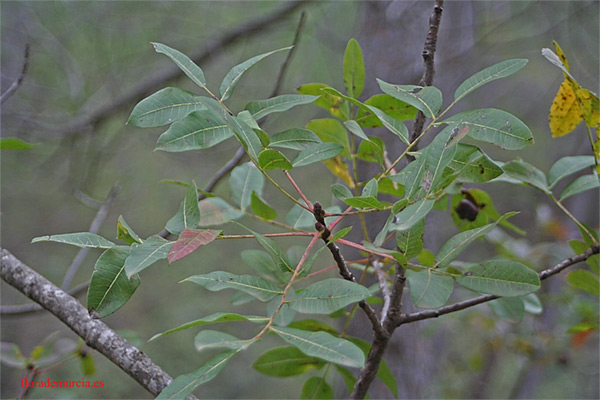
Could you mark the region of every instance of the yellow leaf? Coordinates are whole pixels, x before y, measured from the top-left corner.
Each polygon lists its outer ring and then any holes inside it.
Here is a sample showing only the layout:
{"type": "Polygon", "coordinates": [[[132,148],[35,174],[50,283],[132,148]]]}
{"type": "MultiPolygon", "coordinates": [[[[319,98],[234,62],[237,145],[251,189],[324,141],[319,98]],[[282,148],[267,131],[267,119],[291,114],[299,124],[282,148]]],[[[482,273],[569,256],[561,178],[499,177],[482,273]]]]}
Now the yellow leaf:
{"type": "Polygon", "coordinates": [[[598,127],[600,124],[599,99],[595,94],[586,89],[582,88],[575,89],[575,94],[579,103],[579,106],[586,124],[587,126],[592,127],[598,127]]]}
{"type": "Polygon", "coordinates": [[[573,131],[578,124],[582,121],[583,117],[576,98],[575,93],[571,84],[567,79],[561,85],[553,101],[549,115],[549,123],[553,138],[563,136],[573,131]]]}
{"type": "Polygon", "coordinates": [[[556,41],[553,41],[553,43],[555,47],[557,56],[558,56],[563,64],[567,71],[570,71],[569,65],[566,57],[564,53],[556,41]]]}
{"type": "Polygon", "coordinates": [[[343,181],[352,189],[355,187],[353,180],[349,172],[346,162],[342,160],[343,159],[339,156],[334,157],[334,158],[323,161],[325,165],[332,173],[343,181]]]}

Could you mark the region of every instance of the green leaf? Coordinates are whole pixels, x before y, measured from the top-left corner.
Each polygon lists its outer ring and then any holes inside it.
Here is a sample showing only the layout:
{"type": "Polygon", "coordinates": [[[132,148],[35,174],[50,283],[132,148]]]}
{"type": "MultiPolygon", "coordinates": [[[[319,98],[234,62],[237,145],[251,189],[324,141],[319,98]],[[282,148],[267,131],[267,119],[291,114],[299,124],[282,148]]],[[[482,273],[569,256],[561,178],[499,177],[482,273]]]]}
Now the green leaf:
{"type": "Polygon", "coordinates": [[[364,62],[361,47],[355,39],[350,39],[347,45],[344,56],[343,65],[343,77],[347,95],[354,98],[358,98],[362,92],[364,87],[365,72],[364,62]]]}
{"type": "Polygon", "coordinates": [[[229,182],[229,187],[231,196],[234,201],[241,209],[243,211],[251,206],[251,198],[253,190],[261,197],[264,185],[264,177],[258,168],[250,162],[234,168],[230,175],[229,182]]]}
{"type": "Polygon", "coordinates": [[[380,120],[384,127],[397,136],[406,144],[410,144],[409,135],[408,131],[406,127],[402,122],[397,120],[375,107],[367,105],[366,107],[380,120]]]}
{"type": "Polygon", "coordinates": [[[233,67],[225,76],[220,86],[220,92],[221,96],[220,102],[227,100],[231,95],[235,86],[244,73],[253,66],[264,58],[277,52],[289,50],[294,46],[290,46],[258,55],[251,58],[233,67]]]}
{"type": "Polygon", "coordinates": [[[586,322],[575,325],[566,331],[566,333],[578,333],[587,331],[592,330],[597,330],[600,328],[598,324],[594,323],[593,323],[586,322]]]}
{"type": "Polygon", "coordinates": [[[530,164],[520,160],[516,160],[503,164],[502,168],[506,176],[500,176],[497,180],[503,180],[506,178],[511,178],[519,182],[528,184],[548,194],[551,193],[547,185],[547,179],[543,172],[530,164]]]}
{"type": "Polygon", "coordinates": [[[331,387],[324,378],[315,376],[307,379],[304,384],[301,392],[300,399],[333,399],[333,391],[331,387]]]}
{"type": "Polygon", "coordinates": [[[275,147],[286,148],[296,150],[302,150],[315,144],[322,143],[321,139],[310,130],[298,128],[293,128],[288,130],[274,134],[271,139],[269,147],[275,147]]]}
{"type": "Polygon", "coordinates": [[[194,181],[190,186],[183,201],[181,203],[178,211],[167,223],[165,227],[166,230],[173,234],[178,235],[186,229],[191,229],[196,228],[200,220],[200,212],[198,204],[197,189],[194,181]]]}
{"type": "Polygon", "coordinates": [[[195,111],[189,114],[181,120],[172,124],[171,127],[160,136],[157,142],[156,150],[172,152],[180,152],[193,150],[206,149],[214,146],[219,143],[235,135],[229,126],[211,110],[207,110],[195,111]]]}
{"type": "Polygon", "coordinates": [[[422,238],[424,233],[425,223],[424,218],[416,223],[409,229],[405,230],[401,230],[396,233],[396,241],[399,251],[403,253],[408,260],[418,256],[423,248],[423,242],[422,238]]]}
{"type": "Polygon", "coordinates": [[[221,231],[203,230],[194,230],[186,228],[179,235],[178,239],[173,244],[170,250],[167,258],[169,263],[173,263],[190,254],[196,250],[201,246],[208,244],[217,238],[220,232],[221,231]]]}
{"type": "Polygon", "coordinates": [[[291,265],[285,254],[275,241],[256,232],[246,227],[243,227],[247,230],[254,235],[259,244],[267,251],[274,261],[278,266],[282,272],[294,272],[295,267],[291,265]]]}
{"type": "Polygon", "coordinates": [[[567,279],[570,284],[578,288],[586,291],[600,297],[600,283],[597,276],[589,271],[580,269],[580,270],[573,271],[567,274],[567,279]]]}
{"type": "Polygon", "coordinates": [[[224,200],[218,197],[210,197],[199,202],[198,206],[200,210],[200,221],[198,222],[198,226],[204,227],[208,226],[221,225],[227,222],[241,218],[245,214],[241,211],[234,208],[224,200]]]}
{"type": "Polygon", "coordinates": [[[446,304],[454,288],[452,276],[436,274],[432,269],[428,268],[420,271],[406,270],[406,278],[409,284],[411,299],[415,307],[422,308],[438,308],[446,304]]]}
{"type": "Polygon", "coordinates": [[[569,184],[562,192],[560,196],[560,201],[562,201],[569,197],[582,192],[600,187],[600,182],[597,176],[593,174],[588,175],[584,175],[579,177],[569,184]]]}
{"type": "MultiPolygon", "coordinates": [[[[363,104],[366,106],[372,106],[382,111],[389,116],[398,121],[411,120],[415,118],[417,111],[414,107],[387,94],[377,94],[366,100],[363,104]]],[[[366,108],[359,108],[355,120],[363,127],[377,127],[382,126],[380,119],[373,115],[369,108],[365,107],[366,108]]]]}
{"type": "Polygon", "coordinates": [[[270,170],[279,169],[288,170],[292,169],[292,165],[289,161],[283,154],[276,150],[272,149],[265,149],[260,153],[258,158],[258,162],[260,166],[263,170],[270,170]]]}
{"type": "Polygon", "coordinates": [[[347,131],[339,121],[333,119],[328,118],[324,119],[319,119],[311,120],[306,126],[306,128],[315,133],[323,142],[330,143],[337,143],[343,146],[344,150],[343,155],[347,157],[349,156],[350,144],[347,131]]]}
{"type": "Polygon", "coordinates": [[[152,42],[153,47],[157,53],[161,53],[166,55],[198,86],[206,90],[206,81],[202,69],[184,54],[163,44],[152,42]]]}
{"type": "Polygon", "coordinates": [[[345,102],[343,97],[335,94],[324,92],[323,89],[329,89],[328,85],[320,83],[310,83],[300,86],[297,90],[299,93],[307,95],[314,95],[321,96],[313,103],[316,105],[329,111],[331,115],[342,120],[346,120],[349,119],[349,106],[347,102],[345,102]]]}
{"type": "Polygon", "coordinates": [[[89,353],[79,353],[80,366],[84,376],[90,376],[95,374],[96,370],[96,369],[93,356],[91,352],[87,352],[89,353]]]}
{"type": "Polygon", "coordinates": [[[126,242],[129,244],[137,243],[141,243],[142,241],[140,238],[129,226],[124,219],[121,214],[118,219],[117,226],[117,238],[126,242]]]}
{"type": "Polygon", "coordinates": [[[114,243],[96,234],[88,232],[83,232],[79,233],[74,233],[40,236],[32,239],[31,243],[34,243],[44,241],[50,241],[72,245],[83,248],[86,247],[108,249],[116,245],[114,243]]]}
{"type": "Polygon", "coordinates": [[[296,295],[289,303],[292,309],[302,313],[323,314],[329,314],[342,308],[348,305],[365,299],[370,296],[369,290],[363,286],[356,283],[340,279],[333,278],[317,282],[309,286],[296,295]]]}
{"type": "Polygon", "coordinates": [[[167,259],[170,249],[174,242],[170,242],[159,236],[154,235],[150,237],[141,244],[132,244],[130,253],[125,263],[125,271],[128,277],[138,273],[160,259],[167,259]]]}
{"type": "Polygon", "coordinates": [[[422,199],[422,200],[408,206],[396,215],[396,221],[390,225],[389,230],[401,231],[409,229],[427,215],[433,207],[435,200],[422,199]]]}
{"type": "Polygon", "coordinates": [[[355,208],[359,209],[370,208],[379,209],[383,209],[385,206],[373,196],[358,196],[356,197],[345,198],[343,201],[348,205],[355,208]]]}
{"type": "Polygon", "coordinates": [[[176,399],[183,399],[190,395],[196,387],[211,380],[218,375],[227,363],[239,350],[235,350],[221,353],[214,357],[200,368],[194,372],[176,377],[156,398],[157,400],[176,399]]]}
{"type": "Polygon", "coordinates": [[[535,293],[531,293],[527,295],[522,297],[521,297],[523,301],[525,310],[527,312],[534,315],[540,315],[543,311],[543,306],[541,301],[535,293]]]}
{"type": "Polygon", "coordinates": [[[436,256],[437,261],[435,265],[436,268],[445,268],[449,263],[460,255],[464,251],[467,246],[477,239],[486,235],[499,223],[507,219],[508,218],[517,214],[515,211],[504,215],[501,218],[494,222],[477,228],[465,231],[458,234],[449,239],[442,247],[436,256]]]}
{"type": "Polygon", "coordinates": [[[197,334],[194,340],[194,343],[197,351],[202,351],[207,349],[222,348],[236,350],[248,347],[252,343],[257,340],[254,339],[243,340],[223,332],[211,330],[203,330],[197,334]]]}
{"type": "Polygon", "coordinates": [[[436,87],[432,86],[423,87],[412,85],[395,85],[387,83],[379,79],[377,79],[378,84],[383,92],[395,98],[411,105],[423,112],[426,117],[433,118],[439,113],[442,105],[442,94],[436,87]]]}
{"type": "Polygon", "coordinates": [[[87,308],[90,310],[95,310],[102,318],[114,312],[126,303],[131,297],[141,282],[139,278],[136,274],[130,278],[126,277],[124,265],[130,251],[129,246],[116,246],[107,250],[100,256],[96,262],[90,283],[87,296],[87,308]]]}
{"type": "Polygon", "coordinates": [[[510,76],[524,67],[528,61],[527,59],[511,59],[491,66],[473,75],[463,82],[456,90],[454,95],[455,99],[455,102],[457,102],[471,92],[488,83],[495,80],[510,76]]]}
{"type": "Polygon", "coordinates": [[[371,196],[376,197],[378,192],[378,184],[377,179],[373,178],[367,182],[363,188],[362,193],[361,191],[361,196],[371,196]]]}
{"type": "Polygon", "coordinates": [[[249,111],[254,119],[258,120],[272,113],[286,111],[296,106],[311,103],[318,99],[318,96],[306,95],[281,95],[269,99],[250,102],[246,105],[245,109],[249,111]]]}
{"type": "Polygon", "coordinates": [[[349,121],[344,121],[343,124],[346,128],[349,131],[358,137],[364,140],[369,140],[369,139],[360,126],[356,121],[352,120],[347,120],[349,121]]]}
{"type": "Polygon", "coordinates": [[[503,297],[498,299],[488,302],[488,304],[495,314],[504,319],[508,320],[509,322],[516,323],[521,321],[524,315],[525,311],[524,303],[522,297],[503,297]]]}
{"type": "Polygon", "coordinates": [[[163,336],[181,331],[198,326],[216,323],[230,322],[243,321],[247,321],[255,323],[263,323],[268,321],[268,317],[250,316],[233,313],[227,313],[219,312],[207,316],[181,325],[177,327],[155,335],[148,340],[151,341],[163,336]]]}
{"type": "Polygon", "coordinates": [[[343,201],[347,198],[353,197],[353,195],[351,191],[346,186],[339,184],[332,184],[331,187],[332,192],[335,197],[340,200],[343,201]]]}
{"type": "Polygon", "coordinates": [[[277,377],[286,377],[300,375],[312,369],[321,369],[326,363],[319,358],[307,356],[297,348],[292,346],[286,347],[277,347],[269,350],[262,354],[253,364],[252,368],[265,375],[277,377]]]}
{"type": "Polygon", "coordinates": [[[385,143],[380,138],[376,137],[371,137],[369,141],[362,141],[359,146],[357,156],[359,159],[372,162],[378,162],[383,171],[385,164],[384,154],[385,152],[385,143]]]}
{"type": "Polygon", "coordinates": [[[246,124],[242,118],[236,117],[226,114],[225,117],[229,126],[233,131],[235,136],[242,145],[252,160],[258,160],[258,156],[263,149],[263,144],[255,131],[251,127],[246,124]]]}
{"type": "Polygon", "coordinates": [[[427,193],[435,192],[439,187],[445,167],[453,160],[456,150],[456,146],[452,142],[452,131],[444,129],[443,131],[436,135],[432,142],[423,150],[423,156],[427,165],[427,171],[425,177],[426,181],[422,184],[425,188],[427,193]]]}
{"type": "Polygon", "coordinates": [[[278,327],[272,326],[270,329],[284,340],[289,343],[295,346],[306,355],[317,357],[330,362],[341,365],[350,367],[359,368],[363,366],[365,359],[363,352],[355,345],[347,340],[335,337],[328,333],[324,332],[311,332],[290,328],[278,327]]]}
{"type": "Polygon", "coordinates": [[[266,251],[252,249],[242,250],[241,256],[243,261],[257,272],[261,277],[279,284],[286,284],[289,280],[289,273],[282,273],[278,265],[273,260],[271,256],[266,251]]]}
{"type": "Polygon", "coordinates": [[[459,174],[459,181],[469,183],[481,183],[489,181],[501,175],[504,171],[482,151],[475,146],[458,143],[456,147],[456,151],[453,160],[447,165],[459,174]]]}
{"type": "Polygon", "coordinates": [[[267,220],[272,220],[277,218],[277,214],[274,209],[265,202],[257,195],[253,190],[251,198],[251,208],[254,213],[258,216],[267,220]]]}
{"type": "Polygon", "coordinates": [[[34,148],[36,145],[29,143],[17,138],[0,138],[0,150],[28,150],[34,148]]]}
{"type": "Polygon", "coordinates": [[[594,165],[594,156],[568,156],[560,159],[553,164],[548,173],[548,187],[551,189],[562,179],[570,175],[592,166],[594,165]]]}
{"type": "Polygon", "coordinates": [[[191,112],[206,109],[204,98],[195,95],[189,92],[176,88],[169,87],[159,91],[139,102],[134,108],[127,123],[140,128],[161,126],[169,124],[179,120],[183,118],[191,112]]]}
{"type": "Polygon", "coordinates": [[[501,110],[489,108],[463,112],[455,115],[442,122],[456,127],[452,128],[458,133],[466,134],[472,138],[481,141],[491,143],[503,149],[510,150],[517,150],[522,149],[535,142],[534,141],[532,134],[528,127],[516,117],[511,114],[501,110]]]}
{"type": "Polygon", "coordinates": [[[521,296],[538,290],[540,286],[540,282],[538,274],[526,266],[518,262],[510,260],[491,260],[476,265],[470,268],[460,276],[455,278],[456,282],[462,286],[477,292],[509,297],[516,296],[521,296]]]}
{"type": "Polygon", "coordinates": [[[344,149],[343,146],[337,143],[323,143],[311,146],[301,151],[292,162],[292,166],[296,167],[308,165],[313,163],[323,161],[334,157],[341,153],[344,149]]]}
{"type": "Polygon", "coordinates": [[[196,275],[186,278],[181,282],[191,282],[199,285],[210,291],[218,291],[226,289],[234,289],[248,294],[263,302],[268,301],[277,296],[283,293],[278,287],[261,278],[249,275],[237,275],[222,271],[214,271],[208,274],[196,275]]]}

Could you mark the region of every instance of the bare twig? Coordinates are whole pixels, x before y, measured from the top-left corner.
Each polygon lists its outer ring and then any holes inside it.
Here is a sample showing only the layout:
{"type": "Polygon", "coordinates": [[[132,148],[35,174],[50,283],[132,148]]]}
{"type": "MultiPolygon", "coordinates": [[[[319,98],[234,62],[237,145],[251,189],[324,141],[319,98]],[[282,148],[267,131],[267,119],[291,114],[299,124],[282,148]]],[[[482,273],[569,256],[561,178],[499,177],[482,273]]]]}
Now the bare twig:
{"type": "Polygon", "coordinates": [[[270,97],[274,97],[280,93],[281,87],[291,59],[295,53],[302,31],[305,19],[306,13],[302,11],[299,21],[295,34],[292,45],[293,45],[292,49],[288,52],[286,57],[280,69],[279,74],[272,92],[270,97]]]}
{"type": "Polygon", "coordinates": [[[19,75],[11,85],[0,97],[0,104],[4,103],[11,95],[13,95],[22,83],[28,68],[29,62],[29,52],[30,48],[29,44],[25,44],[24,57],[22,69],[19,75]]]}
{"type": "Polygon", "coordinates": [[[134,379],[156,397],[173,379],[157,365],[146,355],[128,342],[100,320],[92,318],[86,309],[76,300],[39,274],[24,264],[5,249],[0,249],[0,274],[3,280],[42,306],[58,318],[86,342],[89,347],[97,350],[134,379]]]}
{"type": "MultiPolygon", "coordinates": [[[[424,45],[422,55],[424,63],[424,71],[419,83],[419,86],[431,86],[433,83],[435,69],[434,68],[434,56],[437,42],[437,38],[443,10],[443,0],[436,0],[429,21],[429,30],[424,45]]],[[[411,143],[417,140],[423,130],[425,119],[425,115],[420,111],[419,111],[414,123],[410,138],[411,143]]],[[[410,162],[414,159],[412,156],[408,155],[407,158],[410,162]]],[[[418,150],[418,145],[413,146],[413,151],[418,150]]]]}
{"type": "MultiPolygon", "coordinates": [[[[130,91],[117,98],[87,115],[82,116],[66,127],[59,127],[53,131],[69,135],[76,134],[90,126],[94,126],[115,113],[128,108],[130,104],[140,100],[152,92],[157,90],[167,82],[175,79],[182,75],[181,70],[175,66],[148,78],[130,91]]],[[[291,2],[287,2],[284,6],[272,13],[252,21],[225,35],[212,43],[206,48],[194,54],[190,57],[196,64],[203,64],[215,53],[234,44],[241,39],[246,39],[250,36],[264,31],[279,22],[299,8],[307,0],[298,0],[291,2]]]]}
{"type": "MultiPolygon", "coordinates": [[[[106,217],[110,208],[112,207],[120,190],[120,183],[115,183],[111,189],[105,201],[98,211],[95,217],[90,225],[89,232],[94,233],[98,232],[102,223],[106,217]]],[[[89,251],[89,247],[84,247],[79,251],[66,273],[61,286],[62,290],[67,290],[71,283],[74,277],[86,256],[89,251]]]]}
{"type": "MultiPolygon", "coordinates": [[[[442,315],[458,311],[480,304],[496,299],[500,296],[493,295],[485,295],[470,299],[436,309],[407,314],[402,315],[399,320],[399,324],[403,324],[431,318],[436,318],[442,315]]],[[[540,280],[543,280],[560,272],[570,266],[586,260],[593,255],[599,253],[600,249],[600,245],[595,245],[583,253],[567,259],[558,264],[539,273],[540,280]]]]}

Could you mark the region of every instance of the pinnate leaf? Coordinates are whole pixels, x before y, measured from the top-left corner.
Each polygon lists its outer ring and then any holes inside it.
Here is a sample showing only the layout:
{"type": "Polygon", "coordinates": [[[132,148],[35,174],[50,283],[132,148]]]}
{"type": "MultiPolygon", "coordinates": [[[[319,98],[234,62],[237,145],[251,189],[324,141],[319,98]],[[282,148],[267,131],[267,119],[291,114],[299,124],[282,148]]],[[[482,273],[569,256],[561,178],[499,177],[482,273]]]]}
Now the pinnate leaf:
{"type": "Polygon", "coordinates": [[[323,360],[319,358],[306,355],[297,348],[292,346],[286,347],[279,347],[271,349],[262,354],[254,363],[252,367],[261,373],[269,376],[282,377],[294,376],[302,374],[312,369],[320,369],[326,364],[323,360]]]}
{"type": "Polygon", "coordinates": [[[527,64],[528,60],[526,59],[511,59],[491,66],[473,75],[463,82],[456,90],[454,96],[456,101],[458,101],[474,90],[492,81],[506,77],[511,75],[523,68],[527,64]]]}

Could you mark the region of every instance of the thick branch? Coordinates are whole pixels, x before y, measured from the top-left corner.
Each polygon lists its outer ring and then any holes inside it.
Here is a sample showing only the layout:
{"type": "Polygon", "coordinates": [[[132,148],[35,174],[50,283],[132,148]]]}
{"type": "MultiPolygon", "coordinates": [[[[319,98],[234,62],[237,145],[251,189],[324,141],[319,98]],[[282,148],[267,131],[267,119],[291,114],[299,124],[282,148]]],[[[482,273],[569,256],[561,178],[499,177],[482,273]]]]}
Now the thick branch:
{"type": "MultiPolygon", "coordinates": [[[[405,314],[400,317],[399,324],[403,324],[431,318],[436,318],[442,315],[458,311],[499,298],[499,296],[491,295],[485,295],[470,299],[446,306],[433,310],[428,310],[409,314],[405,314]]],[[[600,250],[600,246],[597,245],[592,247],[585,252],[567,259],[558,264],[539,273],[540,280],[543,280],[560,272],[566,268],[575,264],[586,260],[594,254],[598,254],[600,250]]]]}
{"type": "Polygon", "coordinates": [[[171,377],[158,366],[147,356],[99,320],[92,318],[86,309],[75,299],[24,264],[5,249],[0,249],[0,273],[3,280],[14,287],[52,313],[83,339],[88,346],[98,351],[133,378],[152,394],[156,396],[172,381],[171,377]]]}
{"type": "MultiPolygon", "coordinates": [[[[87,127],[96,125],[113,114],[129,107],[131,103],[138,101],[154,91],[158,90],[164,83],[172,80],[182,75],[181,70],[174,66],[169,69],[148,78],[135,88],[94,111],[90,115],[83,116],[67,127],[59,128],[55,131],[66,134],[76,134],[87,127]]],[[[230,46],[240,39],[246,39],[250,36],[266,30],[299,8],[307,0],[298,0],[287,3],[281,8],[273,13],[257,19],[225,35],[205,48],[190,57],[196,64],[204,64],[213,54],[230,46]]]]}
{"type": "MultiPolygon", "coordinates": [[[[424,48],[422,54],[424,65],[424,71],[419,83],[419,86],[432,86],[435,71],[434,66],[434,56],[436,48],[438,34],[443,8],[443,0],[436,0],[429,21],[429,30],[424,44],[424,48]]],[[[412,142],[416,140],[422,132],[425,120],[425,116],[420,110],[417,114],[411,135],[410,140],[412,142]]],[[[413,147],[413,151],[417,150],[417,146],[413,147]]],[[[412,160],[412,156],[408,156],[407,159],[412,160]]]]}

